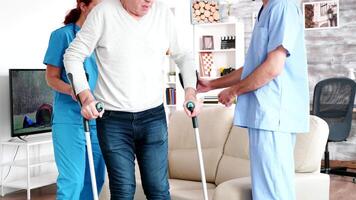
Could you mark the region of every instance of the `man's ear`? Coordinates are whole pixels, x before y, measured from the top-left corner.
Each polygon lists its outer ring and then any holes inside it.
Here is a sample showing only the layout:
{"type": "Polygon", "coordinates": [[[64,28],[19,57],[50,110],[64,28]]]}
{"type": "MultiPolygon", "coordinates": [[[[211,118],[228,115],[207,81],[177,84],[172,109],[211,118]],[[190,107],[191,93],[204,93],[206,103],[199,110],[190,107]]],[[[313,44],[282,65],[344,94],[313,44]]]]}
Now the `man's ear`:
{"type": "Polygon", "coordinates": [[[84,13],[87,11],[87,5],[86,7],[85,3],[81,2],[79,4],[79,8],[83,14],[84,13]]]}

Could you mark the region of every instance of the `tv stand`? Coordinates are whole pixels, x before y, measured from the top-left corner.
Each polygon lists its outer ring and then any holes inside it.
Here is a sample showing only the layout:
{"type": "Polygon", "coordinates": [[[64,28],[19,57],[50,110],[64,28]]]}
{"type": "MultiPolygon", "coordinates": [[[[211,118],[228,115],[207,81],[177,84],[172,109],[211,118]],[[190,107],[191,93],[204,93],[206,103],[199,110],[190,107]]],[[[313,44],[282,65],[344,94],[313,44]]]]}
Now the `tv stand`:
{"type": "Polygon", "coordinates": [[[50,135],[40,136],[36,136],[30,137],[25,140],[21,140],[17,138],[14,138],[8,141],[0,142],[3,150],[0,158],[1,174],[1,196],[4,197],[4,187],[14,188],[19,189],[27,189],[27,200],[31,200],[31,189],[37,188],[56,183],[57,173],[52,173],[42,174],[35,176],[31,176],[31,169],[36,167],[40,167],[45,165],[54,164],[54,159],[53,152],[47,153],[44,155],[39,155],[35,156],[29,155],[35,151],[31,151],[31,148],[36,146],[52,144],[52,139],[50,135]],[[26,150],[26,155],[25,159],[22,159],[11,161],[4,163],[4,150],[6,146],[19,147],[24,147],[26,150]],[[13,181],[8,181],[4,180],[4,167],[8,167],[25,168],[27,171],[27,176],[13,181]]]}

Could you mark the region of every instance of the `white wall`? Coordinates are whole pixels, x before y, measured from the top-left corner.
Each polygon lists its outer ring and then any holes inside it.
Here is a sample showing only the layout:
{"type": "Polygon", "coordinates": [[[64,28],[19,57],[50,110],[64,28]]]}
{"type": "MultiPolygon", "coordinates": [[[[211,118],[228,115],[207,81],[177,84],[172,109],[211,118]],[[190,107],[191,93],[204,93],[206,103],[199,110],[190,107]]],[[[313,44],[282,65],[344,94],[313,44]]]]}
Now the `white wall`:
{"type": "Polygon", "coordinates": [[[0,34],[0,94],[0,106],[2,110],[0,113],[0,139],[3,140],[9,138],[10,132],[8,77],[8,68],[42,68],[46,67],[42,63],[50,34],[54,29],[60,27],[66,13],[73,5],[74,0],[37,0],[33,1],[15,0],[8,1],[2,0],[0,8],[0,25],[1,29],[0,34]]]}
{"type": "MultiPolygon", "coordinates": [[[[0,73],[0,141],[10,140],[10,114],[8,68],[42,68],[46,67],[42,63],[43,57],[48,44],[48,41],[51,31],[61,26],[65,15],[75,4],[75,0],[36,0],[32,1],[20,0],[11,0],[9,1],[1,0],[0,5],[0,73]]],[[[19,171],[18,168],[13,168],[8,180],[14,179],[18,176],[23,175],[24,170],[19,171]]],[[[5,160],[10,160],[14,155],[14,149],[8,148],[5,151],[5,160]]],[[[20,148],[19,158],[23,157],[24,150],[20,148]]],[[[42,150],[48,149],[44,146],[42,150]]],[[[42,168],[42,170],[51,170],[42,168]]],[[[8,171],[5,168],[5,173],[8,171]]]]}

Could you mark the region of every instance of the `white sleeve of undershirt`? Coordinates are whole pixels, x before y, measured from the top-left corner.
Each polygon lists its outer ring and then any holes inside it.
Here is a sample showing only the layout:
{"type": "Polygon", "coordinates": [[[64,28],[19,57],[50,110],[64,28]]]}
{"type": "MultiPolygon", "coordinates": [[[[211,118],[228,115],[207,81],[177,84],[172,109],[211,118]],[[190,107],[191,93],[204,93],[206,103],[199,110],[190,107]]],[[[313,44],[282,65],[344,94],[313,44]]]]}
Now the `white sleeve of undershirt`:
{"type": "Polygon", "coordinates": [[[100,4],[91,11],[81,29],[77,34],[76,37],[67,49],[64,56],[64,64],[67,74],[71,73],[73,76],[73,81],[75,88],[77,94],[85,90],[90,88],[86,77],[84,67],[84,63],[85,59],[91,55],[97,46],[97,44],[101,37],[103,31],[104,23],[102,9],[100,9],[100,4]]]}
{"type": "Polygon", "coordinates": [[[191,88],[196,89],[197,80],[194,65],[194,58],[192,52],[185,47],[183,47],[181,40],[180,42],[180,37],[178,37],[177,29],[173,13],[168,9],[167,19],[166,23],[167,23],[169,38],[169,46],[170,56],[174,61],[177,65],[183,77],[183,80],[185,88],[191,88]]]}

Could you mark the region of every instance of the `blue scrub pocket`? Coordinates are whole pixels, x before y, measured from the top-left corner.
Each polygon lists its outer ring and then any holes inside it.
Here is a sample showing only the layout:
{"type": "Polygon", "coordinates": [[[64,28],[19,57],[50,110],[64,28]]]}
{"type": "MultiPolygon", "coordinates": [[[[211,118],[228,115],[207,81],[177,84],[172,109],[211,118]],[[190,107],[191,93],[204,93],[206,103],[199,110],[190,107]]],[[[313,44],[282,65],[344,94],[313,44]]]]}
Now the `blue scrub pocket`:
{"type": "Polygon", "coordinates": [[[261,64],[262,64],[267,57],[268,36],[268,32],[267,28],[258,26],[258,27],[255,28],[254,33],[254,37],[252,41],[253,42],[252,44],[254,48],[253,49],[255,50],[254,54],[256,55],[256,59],[258,59],[258,63],[261,64]]]}

